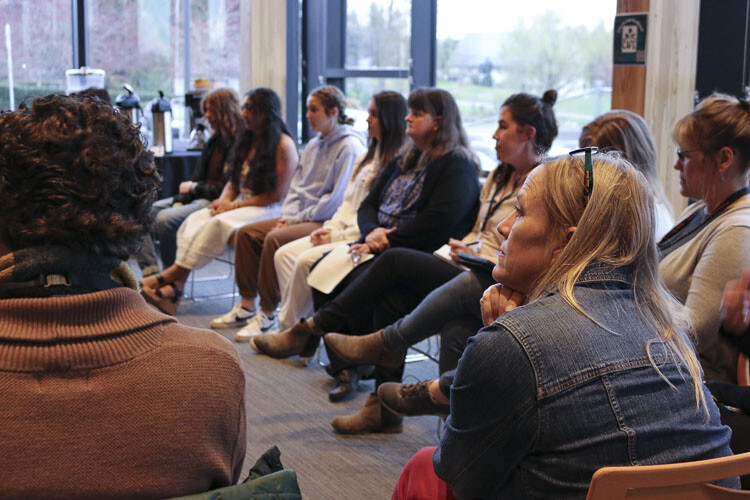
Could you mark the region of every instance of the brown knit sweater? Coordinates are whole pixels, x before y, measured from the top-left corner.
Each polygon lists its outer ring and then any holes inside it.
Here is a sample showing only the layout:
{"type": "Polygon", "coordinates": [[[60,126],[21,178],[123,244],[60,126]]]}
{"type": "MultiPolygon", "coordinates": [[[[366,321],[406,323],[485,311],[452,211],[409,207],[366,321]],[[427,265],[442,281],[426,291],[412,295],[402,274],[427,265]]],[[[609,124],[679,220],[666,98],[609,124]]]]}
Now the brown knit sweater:
{"type": "Polygon", "coordinates": [[[124,287],[85,295],[0,300],[0,495],[4,498],[161,498],[202,492],[238,481],[246,449],[243,369],[233,345],[218,334],[179,325],[173,318],[150,310],[136,291],[124,287]]]}

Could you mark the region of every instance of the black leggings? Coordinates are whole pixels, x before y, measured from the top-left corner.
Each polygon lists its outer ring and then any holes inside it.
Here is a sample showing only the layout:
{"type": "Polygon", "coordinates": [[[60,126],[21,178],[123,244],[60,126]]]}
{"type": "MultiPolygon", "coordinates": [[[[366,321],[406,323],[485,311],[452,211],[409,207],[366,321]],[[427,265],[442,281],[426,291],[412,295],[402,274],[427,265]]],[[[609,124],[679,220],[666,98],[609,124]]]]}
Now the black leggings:
{"type": "Polygon", "coordinates": [[[352,334],[364,334],[384,327],[410,312],[428,293],[455,277],[463,271],[428,253],[406,248],[393,248],[387,250],[371,261],[358,267],[330,294],[327,302],[322,294],[317,295],[318,302],[325,302],[320,307],[316,303],[316,312],[313,318],[316,326],[326,332],[342,331],[352,334]],[[362,323],[363,315],[371,323],[358,331],[348,331],[347,325],[356,322],[362,323]]]}

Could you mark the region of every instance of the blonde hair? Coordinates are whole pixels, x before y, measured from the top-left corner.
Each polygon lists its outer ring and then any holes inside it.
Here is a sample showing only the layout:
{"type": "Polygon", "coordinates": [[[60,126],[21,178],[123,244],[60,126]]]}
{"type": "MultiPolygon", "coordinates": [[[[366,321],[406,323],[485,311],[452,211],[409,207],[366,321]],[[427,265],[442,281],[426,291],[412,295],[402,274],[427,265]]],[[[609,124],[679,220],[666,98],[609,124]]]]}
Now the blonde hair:
{"type": "Polygon", "coordinates": [[[714,93],[699,103],[694,111],[680,119],[675,125],[673,132],[673,139],[679,144],[697,148],[709,155],[717,153],[721,148],[727,146],[732,148],[741,158],[741,172],[747,172],[750,162],[750,106],[747,101],[741,100],[726,94],[714,93]]]}
{"type": "MultiPolygon", "coordinates": [[[[566,302],[579,312],[598,324],[596,320],[583,310],[574,297],[574,285],[587,267],[595,261],[614,266],[631,265],[634,271],[633,289],[636,305],[646,323],[652,325],[679,367],[686,367],[693,383],[697,411],[702,407],[708,412],[703,391],[700,367],[689,335],[691,331],[685,309],[669,292],[661,279],[658,256],[653,228],[655,221],[654,202],[644,176],[616,151],[593,156],[593,191],[587,203],[583,196],[584,157],[560,157],[544,165],[546,187],[542,198],[545,205],[551,234],[562,235],[568,227],[577,227],[575,232],[529,295],[530,301],[538,298],[551,287],[557,290],[566,302]]],[[[659,370],[651,356],[651,341],[646,347],[652,364],[659,370]]]]}
{"type": "Polygon", "coordinates": [[[653,137],[648,126],[642,117],[628,110],[613,110],[601,115],[583,127],[579,140],[580,148],[589,145],[596,146],[601,150],[616,149],[645,176],[654,195],[671,213],[671,206],[667,199],[657,172],[657,156],[653,137]]]}
{"type": "Polygon", "coordinates": [[[239,96],[236,91],[230,88],[219,88],[205,95],[201,102],[201,108],[205,114],[206,108],[209,104],[216,116],[216,120],[218,123],[217,131],[220,135],[223,143],[229,145],[234,143],[244,129],[244,124],[241,113],[240,100],[239,96]]]}

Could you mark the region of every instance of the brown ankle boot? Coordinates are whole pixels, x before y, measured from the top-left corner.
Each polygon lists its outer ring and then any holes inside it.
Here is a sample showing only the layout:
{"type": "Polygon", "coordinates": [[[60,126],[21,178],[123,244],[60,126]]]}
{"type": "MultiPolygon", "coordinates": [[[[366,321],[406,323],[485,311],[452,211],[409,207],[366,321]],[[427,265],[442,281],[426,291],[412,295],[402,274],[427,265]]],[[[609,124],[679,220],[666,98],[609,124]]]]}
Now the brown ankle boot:
{"type": "Polygon", "coordinates": [[[392,371],[397,368],[404,362],[405,350],[391,350],[386,347],[383,340],[383,329],[373,333],[362,336],[356,336],[331,333],[325,335],[324,342],[327,348],[337,356],[344,366],[374,365],[388,372],[392,371]]]}
{"type": "Polygon", "coordinates": [[[295,355],[299,355],[302,357],[309,357],[314,355],[323,332],[316,328],[312,320],[306,320],[302,319],[292,327],[282,332],[272,335],[265,335],[253,337],[250,342],[251,347],[257,352],[276,358],[286,358],[295,355]]]}
{"type": "Polygon", "coordinates": [[[355,434],[381,432],[384,433],[401,433],[403,429],[402,422],[404,418],[384,408],[374,394],[370,394],[363,408],[357,413],[353,415],[333,418],[332,426],[338,433],[345,434],[355,434]]]}

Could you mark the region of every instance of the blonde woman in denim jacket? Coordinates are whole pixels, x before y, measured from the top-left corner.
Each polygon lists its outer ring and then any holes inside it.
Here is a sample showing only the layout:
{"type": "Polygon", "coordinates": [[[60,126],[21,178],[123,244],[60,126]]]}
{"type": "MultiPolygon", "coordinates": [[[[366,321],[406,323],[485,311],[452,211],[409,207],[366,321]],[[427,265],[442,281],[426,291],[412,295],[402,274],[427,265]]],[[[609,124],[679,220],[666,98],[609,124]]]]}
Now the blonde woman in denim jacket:
{"type": "MultiPolygon", "coordinates": [[[[458,366],[450,397],[450,413],[442,439],[426,468],[424,456],[407,465],[407,471],[433,471],[457,496],[465,498],[585,498],[593,473],[602,466],[663,464],[729,456],[730,431],[720,423],[719,413],[702,382],[702,372],[692,345],[684,308],[669,295],[660,277],[654,233],[654,203],[643,176],[615,153],[593,156],[593,167],[587,170],[583,156],[562,158],[533,170],[519,193],[517,210],[497,226],[504,238],[493,275],[500,284],[489,288],[481,300],[484,324],[490,325],[471,338],[458,366]]],[[[721,481],[722,486],[738,487],[737,478],[721,481]]]]}

